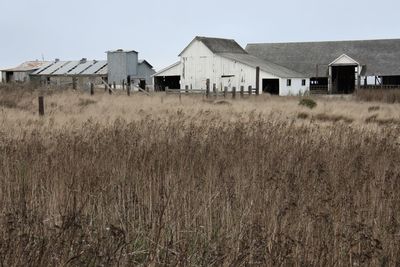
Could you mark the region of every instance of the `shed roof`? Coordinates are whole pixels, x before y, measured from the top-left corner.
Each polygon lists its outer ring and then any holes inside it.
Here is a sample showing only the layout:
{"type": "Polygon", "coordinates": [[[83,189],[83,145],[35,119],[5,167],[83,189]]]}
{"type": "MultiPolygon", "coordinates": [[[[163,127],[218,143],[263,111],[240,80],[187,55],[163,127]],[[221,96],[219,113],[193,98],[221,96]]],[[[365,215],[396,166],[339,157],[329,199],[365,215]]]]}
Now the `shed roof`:
{"type": "Polygon", "coordinates": [[[146,60],[142,59],[137,62],[140,64],[148,64],[146,65],[150,66],[150,68],[153,68],[153,66],[146,60]]]}
{"type": "Polygon", "coordinates": [[[220,53],[247,53],[235,40],[231,39],[216,38],[210,37],[206,37],[196,36],[192,41],[179,55],[180,57],[186,49],[195,41],[199,41],[201,42],[215,54],[220,53]]]}
{"type": "Polygon", "coordinates": [[[20,72],[31,71],[36,70],[42,67],[51,63],[52,62],[46,61],[27,61],[14,68],[4,69],[1,71],[7,71],[20,72]]]}
{"type": "Polygon", "coordinates": [[[303,73],[309,77],[323,76],[327,76],[328,65],[342,55],[345,54],[352,58],[361,64],[366,66],[366,76],[395,75],[400,75],[400,39],[387,39],[385,40],[370,40],[348,41],[307,42],[287,43],[270,43],[248,44],[245,50],[249,53],[264,60],[270,61],[294,70],[298,72],[303,73]]]}
{"type": "Polygon", "coordinates": [[[152,75],[153,76],[177,76],[181,75],[181,70],[179,69],[181,62],[182,61],[178,61],[167,67],[159,71],[152,75]]]}
{"type": "Polygon", "coordinates": [[[90,75],[107,75],[107,60],[103,60],[99,61],[94,60],[90,61],[60,61],[52,62],[52,64],[48,66],[43,67],[32,73],[34,75],[44,76],[71,75],[81,76],[90,75]]]}
{"type": "Polygon", "coordinates": [[[287,68],[258,58],[254,56],[248,54],[226,53],[220,53],[219,56],[235,61],[236,61],[254,68],[259,67],[263,71],[281,78],[303,78],[304,74],[299,73],[287,68]]]}

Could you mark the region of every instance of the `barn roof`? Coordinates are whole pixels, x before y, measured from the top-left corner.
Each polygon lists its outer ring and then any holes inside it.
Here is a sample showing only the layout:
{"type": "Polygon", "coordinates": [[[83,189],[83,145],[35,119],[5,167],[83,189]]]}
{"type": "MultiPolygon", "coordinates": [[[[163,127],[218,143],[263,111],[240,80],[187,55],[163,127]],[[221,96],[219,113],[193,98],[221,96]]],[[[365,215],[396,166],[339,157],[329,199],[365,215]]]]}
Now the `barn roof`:
{"type": "Polygon", "coordinates": [[[248,53],[267,61],[270,61],[304,74],[310,77],[323,76],[327,76],[328,65],[343,54],[345,54],[357,61],[362,65],[366,65],[366,76],[395,75],[400,75],[400,39],[388,39],[386,40],[371,40],[349,41],[308,42],[288,43],[270,43],[248,44],[246,50],[248,53]]]}
{"type": "Polygon", "coordinates": [[[274,75],[278,77],[285,78],[303,78],[304,75],[294,71],[282,66],[260,59],[254,56],[248,54],[228,53],[220,53],[219,55],[223,57],[255,68],[259,66],[261,70],[274,75]]]}
{"type": "Polygon", "coordinates": [[[216,38],[210,37],[206,37],[196,36],[192,42],[178,55],[181,56],[186,49],[195,41],[199,41],[203,43],[208,49],[215,54],[222,53],[242,53],[246,54],[247,53],[235,40],[231,39],[216,38]]]}
{"type": "Polygon", "coordinates": [[[71,75],[81,76],[92,75],[107,75],[107,60],[99,60],[101,61],[93,60],[89,61],[85,60],[81,61],[55,61],[48,64],[39,69],[32,73],[32,75],[47,76],[53,76],[62,75],[66,76],[71,75]]]}
{"type": "Polygon", "coordinates": [[[14,68],[7,69],[1,70],[4,71],[23,72],[27,71],[31,71],[36,70],[46,65],[50,64],[50,62],[46,61],[27,61],[14,68]]]}

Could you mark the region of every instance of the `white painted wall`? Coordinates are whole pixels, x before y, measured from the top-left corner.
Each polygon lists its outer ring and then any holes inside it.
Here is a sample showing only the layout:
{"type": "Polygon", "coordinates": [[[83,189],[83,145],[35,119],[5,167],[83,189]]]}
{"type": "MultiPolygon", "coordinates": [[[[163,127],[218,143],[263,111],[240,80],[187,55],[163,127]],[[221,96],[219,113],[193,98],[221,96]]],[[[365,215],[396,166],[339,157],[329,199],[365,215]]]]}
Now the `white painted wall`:
{"type": "MultiPolygon", "coordinates": [[[[206,89],[206,80],[210,78],[210,89],[212,90],[214,83],[219,91],[223,91],[223,87],[227,86],[230,92],[234,86],[239,91],[243,85],[246,92],[249,86],[256,87],[256,68],[213,54],[201,41],[195,40],[181,55],[181,87],[183,90],[186,86],[193,89],[206,89]],[[230,77],[222,77],[224,76],[232,76],[230,77]]],[[[292,79],[292,85],[288,87],[286,80],[288,79],[281,78],[261,70],[260,73],[260,93],[262,93],[262,79],[280,79],[280,95],[296,95],[309,89],[310,83],[309,79],[306,79],[306,85],[302,87],[302,79],[292,79]]]]}
{"type": "Polygon", "coordinates": [[[298,78],[292,78],[291,81],[291,86],[287,86],[287,80],[289,79],[281,78],[280,81],[280,95],[282,96],[286,96],[303,94],[307,91],[309,91],[310,85],[310,79],[306,79],[305,78],[306,82],[305,86],[302,85],[302,80],[304,79],[298,78]]]}

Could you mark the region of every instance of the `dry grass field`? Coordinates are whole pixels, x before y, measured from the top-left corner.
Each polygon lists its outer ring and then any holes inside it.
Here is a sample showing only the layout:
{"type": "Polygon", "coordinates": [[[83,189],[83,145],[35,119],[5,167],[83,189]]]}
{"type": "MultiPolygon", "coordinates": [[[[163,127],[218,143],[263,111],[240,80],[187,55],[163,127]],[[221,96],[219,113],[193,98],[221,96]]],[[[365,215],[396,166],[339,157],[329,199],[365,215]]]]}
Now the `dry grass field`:
{"type": "Polygon", "coordinates": [[[109,95],[97,90],[95,95],[70,91],[59,92],[10,88],[1,88],[0,96],[0,266],[400,266],[400,107],[398,94],[391,92],[387,97],[374,93],[359,94],[353,97],[314,97],[317,106],[312,109],[299,105],[299,97],[284,98],[263,96],[240,100],[206,100],[201,97],[183,96],[181,102],[177,96],[155,95],[109,95]],[[38,94],[45,95],[45,117],[39,118],[37,108],[38,94]]]}

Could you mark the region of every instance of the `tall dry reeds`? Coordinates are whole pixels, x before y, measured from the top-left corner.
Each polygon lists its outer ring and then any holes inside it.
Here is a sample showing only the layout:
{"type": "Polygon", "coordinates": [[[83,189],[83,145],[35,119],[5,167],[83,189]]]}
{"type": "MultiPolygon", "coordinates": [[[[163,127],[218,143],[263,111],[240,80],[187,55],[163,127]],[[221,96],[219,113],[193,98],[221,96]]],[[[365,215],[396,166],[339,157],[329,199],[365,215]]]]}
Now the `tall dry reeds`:
{"type": "Polygon", "coordinates": [[[90,120],[73,130],[67,123],[60,129],[53,129],[46,126],[22,129],[20,134],[12,138],[3,132],[0,137],[0,266],[7,266],[155,266],[395,266],[400,264],[400,195],[400,165],[399,128],[385,127],[372,131],[350,127],[343,123],[321,126],[317,123],[305,124],[263,115],[255,111],[234,121],[224,120],[216,113],[200,111],[194,116],[179,110],[161,117],[148,114],[139,119],[130,121],[120,118],[105,124],[90,120]]]}

